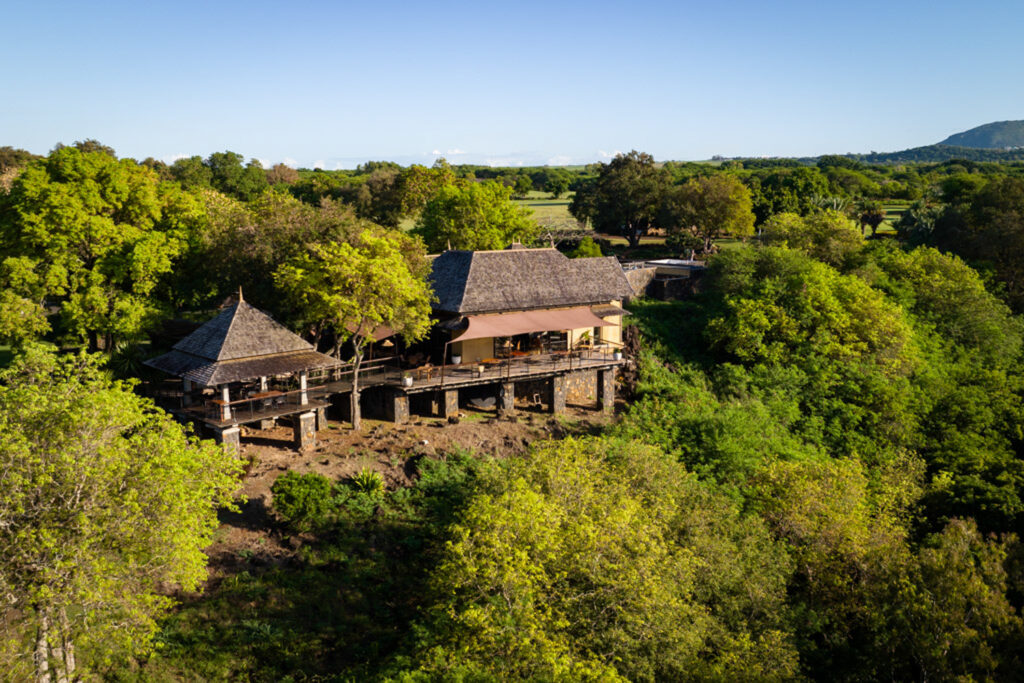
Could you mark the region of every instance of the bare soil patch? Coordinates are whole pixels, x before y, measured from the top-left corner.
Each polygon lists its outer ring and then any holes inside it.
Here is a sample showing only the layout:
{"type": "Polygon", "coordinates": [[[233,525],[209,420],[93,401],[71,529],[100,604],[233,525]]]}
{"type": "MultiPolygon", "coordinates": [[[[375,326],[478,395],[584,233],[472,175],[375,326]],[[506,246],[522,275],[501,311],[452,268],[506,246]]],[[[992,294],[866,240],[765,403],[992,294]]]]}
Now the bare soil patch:
{"type": "Polygon", "coordinates": [[[569,406],[566,413],[557,417],[546,413],[521,412],[513,419],[499,418],[489,412],[466,410],[455,424],[439,418],[414,417],[408,425],[365,419],[362,432],[355,432],[347,424],[330,420],[326,429],[317,432],[317,446],[300,451],[293,446],[293,429],[286,425],[267,430],[243,428],[241,457],[251,464],[238,492],[245,500],[238,513],[224,512],[214,542],[208,549],[213,577],[232,571],[240,564],[279,566],[291,558],[301,540],[283,535],[277,527],[272,508],[271,486],[286,471],[317,472],[337,482],[351,476],[365,467],[381,473],[389,489],[410,485],[416,473],[415,459],[419,457],[437,457],[457,449],[470,450],[481,455],[501,458],[524,454],[533,441],[594,432],[607,423],[609,417],[592,408],[569,406]]]}

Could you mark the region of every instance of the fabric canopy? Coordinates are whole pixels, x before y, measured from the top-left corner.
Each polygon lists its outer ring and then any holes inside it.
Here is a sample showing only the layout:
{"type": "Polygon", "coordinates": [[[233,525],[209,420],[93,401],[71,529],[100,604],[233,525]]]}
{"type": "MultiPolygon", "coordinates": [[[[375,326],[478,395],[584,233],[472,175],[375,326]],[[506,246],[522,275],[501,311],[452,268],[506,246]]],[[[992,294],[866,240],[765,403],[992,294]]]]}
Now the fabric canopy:
{"type": "Polygon", "coordinates": [[[467,316],[469,323],[467,331],[452,341],[464,341],[481,338],[513,336],[519,334],[547,331],[557,331],[615,325],[594,315],[589,308],[585,306],[565,309],[542,310],[467,316]]]}

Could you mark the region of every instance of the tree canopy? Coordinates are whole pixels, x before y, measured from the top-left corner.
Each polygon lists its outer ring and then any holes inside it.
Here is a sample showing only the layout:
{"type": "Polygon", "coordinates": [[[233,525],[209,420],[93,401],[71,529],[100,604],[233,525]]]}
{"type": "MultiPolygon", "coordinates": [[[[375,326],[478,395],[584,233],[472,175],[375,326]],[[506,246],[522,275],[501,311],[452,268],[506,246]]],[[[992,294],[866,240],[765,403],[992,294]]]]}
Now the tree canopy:
{"type": "Polygon", "coordinates": [[[360,429],[359,372],[365,345],[375,340],[374,333],[380,327],[386,327],[411,342],[423,336],[429,328],[432,294],[426,281],[425,262],[406,253],[408,238],[394,231],[376,233],[364,231],[352,243],[342,242],[311,245],[310,250],[281,265],[274,274],[275,285],[297,307],[303,320],[319,329],[329,329],[336,335],[335,355],[339,354],[341,341],[351,338],[355,355],[355,366],[351,404],[353,428],[360,429]]]}
{"type": "Polygon", "coordinates": [[[456,249],[483,250],[503,249],[514,241],[529,243],[535,240],[539,229],[529,210],[511,203],[512,191],[495,181],[443,186],[426,204],[413,232],[423,239],[429,252],[438,252],[450,247],[456,249]]]}
{"type": "Polygon", "coordinates": [[[4,647],[35,651],[34,669],[38,681],[50,670],[61,681],[97,673],[113,659],[149,652],[158,620],[173,603],[167,589],[195,590],[206,578],[204,548],[209,545],[217,522],[216,507],[230,503],[242,465],[211,442],[200,442],[186,434],[172,418],[132,392],[130,385],[109,380],[93,356],[57,356],[34,346],[0,377],[0,509],[0,616],[20,634],[21,643],[0,642],[0,666],[15,678],[30,678],[31,664],[4,647]]]}
{"type": "Polygon", "coordinates": [[[163,312],[163,304],[153,294],[185,250],[188,236],[203,219],[202,205],[174,183],[160,182],[153,171],[130,160],[118,160],[104,152],[65,147],[28,166],[15,181],[9,194],[0,200],[0,258],[3,264],[5,294],[0,304],[0,328],[15,342],[47,328],[35,307],[58,303],[63,327],[74,336],[90,339],[92,348],[99,348],[99,340],[136,339],[156,323],[163,312]],[[26,322],[21,334],[18,320],[26,322]]]}

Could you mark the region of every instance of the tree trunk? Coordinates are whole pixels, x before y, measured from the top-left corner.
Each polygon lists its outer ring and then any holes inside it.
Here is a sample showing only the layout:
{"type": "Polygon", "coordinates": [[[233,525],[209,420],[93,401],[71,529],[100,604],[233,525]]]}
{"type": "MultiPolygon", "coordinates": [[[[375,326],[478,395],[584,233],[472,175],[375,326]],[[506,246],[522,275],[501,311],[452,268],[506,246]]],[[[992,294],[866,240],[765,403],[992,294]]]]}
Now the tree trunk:
{"type": "Polygon", "coordinates": [[[63,645],[64,661],[64,667],[65,673],[70,680],[75,680],[74,676],[76,665],[74,645],[71,635],[71,630],[65,609],[60,610],[61,630],[61,636],[63,645]]]}
{"type": "Polygon", "coordinates": [[[51,683],[51,678],[49,668],[49,652],[48,639],[49,621],[48,616],[44,613],[40,613],[39,618],[34,656],[35,678],[36,683],[51,683]]]}
{"type": "Polygon", "coordinates": [[[361,408],[359,382],[359,377],[364,351],[362,341],[357,335],[353,335],[354,357],[352,391],[350,405],[350,415],[353,431],[361,431],[361,408]]]}

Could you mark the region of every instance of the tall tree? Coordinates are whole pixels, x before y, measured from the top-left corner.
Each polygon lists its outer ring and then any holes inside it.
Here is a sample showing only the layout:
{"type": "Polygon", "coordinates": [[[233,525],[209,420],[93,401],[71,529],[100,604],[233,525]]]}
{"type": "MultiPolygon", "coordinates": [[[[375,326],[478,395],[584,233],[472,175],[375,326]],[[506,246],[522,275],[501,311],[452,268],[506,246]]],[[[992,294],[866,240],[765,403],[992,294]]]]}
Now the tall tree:
{"type": "Polygon", "coordinates": [[[652,155],[635,151],[625,154],[619,154],[608,164],[602,166],[596,180],[578,190],[570,207],[571,214],[580,221],[590,221],[597,232],[625,236],[632,247],[638,247],[641,237],[657,224],[657,215],[670,181],[668,174],[656,165],[652,155]]]}
{"type": "MultiPolygon", "coordinates": [[[[0,208],[0,253],[7,281],[2,285],[17,297],[13,307],[24,312],[28,302],[59,304],[64,325],[72,334],[88,339],[93,350],[116,339],[135,339],[144,333],[159,317],[164,306],[153,294],[186,248],[187,237],[203,220],[203,208],[195,197],[182,191],[175,183],[159,182],[155,172],[130,160],[118,160],[101,151],[83,152],[74,147],[65,147],[30,165],[18,178],[0,208]]],[[[7,318],[10,308],[0,315],[7,318]]]]}
{"type": "Polygon", "coordinates": [[[192,439],[172,418],[133,392],[129,383],[111,382],[92,356],[58,356],[34,346],[0,377],[0,564],[0,621],[22,651],[5,651],[10,642],[0,642],[0,667],[14,680],[31,678],[28,653],[33,652],[36,681],[68,681],[91,677],[113,658],[147,653],[160,618],[174,602],[169,595],[174,589],[195,590],[206,578],[204,548],[209,545],[217,522],[216,507],[229,504],[241,470],[240,462],[215,444],[192,439]]]}
{"type": "Polygon", "coordinates": [[[274,274],[275,283],[288,299],[294,303],[308,322],[332,329],[338,339],[333,354],[340,354],[340,341],[350,339],[354,349],[351,409],[351,421],[354,429],[361,429],[359,373],[367,345],[375,340],[375,332],[383,325],[411,342],[421,338],[428,330],[432,296],[426,277],[425,261],[413,261],[406,255],[408,238],[395,231],[377,233],[365,231],[352,244],[343,242],[312,245],[309,251],[282,265],[274,274]]]}
{"type": "Polygon", "coordinates": [[[661,225],[676,230],[692,229],[704,242],[704,252],[710,251],[713,240],[724,235],[743,237],[754,234],[754,217],[750,192],[743,183],[731,174],[718,173],[713,175],[692,178],[685,183],[666,192],[661,212],[661,225]]]}
{"type": "Polygon", "coordinates": [[[447,248],[481,250],[504,248],[514,241],[528,243],[535,239],[539,230],[530,210],[511,203],[511,190],[496,182],[489,181],[459,186],[443,186],[426,205],[413,232],[426,242],[428,250],[435,252],[447,248]]]}

